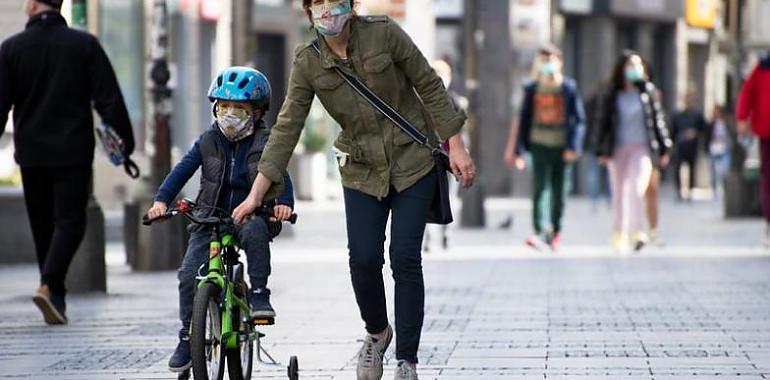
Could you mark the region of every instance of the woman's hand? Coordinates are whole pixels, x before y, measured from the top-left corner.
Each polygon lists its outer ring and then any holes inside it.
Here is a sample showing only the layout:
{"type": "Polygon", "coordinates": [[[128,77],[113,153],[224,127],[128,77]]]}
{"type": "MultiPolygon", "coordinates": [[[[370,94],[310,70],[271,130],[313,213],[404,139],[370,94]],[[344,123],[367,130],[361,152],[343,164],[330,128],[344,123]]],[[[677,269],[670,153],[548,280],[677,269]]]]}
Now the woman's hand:
{"type": "Polygon", "coordinates": [[[165,202],[155,201],[152,206],[146,213],[147,217],[151,219],[157,218],[165,214],[167,210],[167,206],[165,202]]]}
{"type": "Polygon", "coordinates": [[[246,221],[247,217],[255,211],[262,203],[262,199],[255,199],[257,198],[250,193],[245,200],[234,209],[231,216],[236,224],[242,224],[246,221]]]}
{"type": "Polygon", "coordinates": [[[450,147],[449,154],[450,167],[454,175],[458,177],[463,187],[466,188],[470,187],[473,183],[476,173],[475,165],[467,150],[460,134],[457,134],[449,139],[449,143],[450,147]]]}
{"type": "Polygon", "coordinates": [[[246,217],[253,213],[257,208],[261,206],[265,195],[271,185],[271,181],[265,175],[260,172],[257,176],[247,197],[243,202],[234,209],[231,216],[237,224],[241,224],[246,221],[246,217]]]}
{"type": "Polygon", "coordinates": [[[291,207],[284,205],[276,205],[274,208],[274,215],[270,217],[270,222],[280,222],[288,220],[291,217],[293,210],[291,207]]]}

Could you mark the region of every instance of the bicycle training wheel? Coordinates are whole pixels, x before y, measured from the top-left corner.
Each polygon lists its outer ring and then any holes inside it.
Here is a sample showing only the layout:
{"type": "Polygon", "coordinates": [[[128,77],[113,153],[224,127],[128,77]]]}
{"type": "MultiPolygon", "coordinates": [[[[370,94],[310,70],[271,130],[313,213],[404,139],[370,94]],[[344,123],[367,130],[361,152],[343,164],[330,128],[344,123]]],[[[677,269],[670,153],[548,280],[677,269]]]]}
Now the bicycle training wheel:
{"type": "Polygon", "coordinates": [[[288,367],[288,376],[289,380],[297,380],[299,379],[299,375],[298,373],[299,369],[298,364],[298,360],[296,356],[291,356],[290,359],[288,367]]]}

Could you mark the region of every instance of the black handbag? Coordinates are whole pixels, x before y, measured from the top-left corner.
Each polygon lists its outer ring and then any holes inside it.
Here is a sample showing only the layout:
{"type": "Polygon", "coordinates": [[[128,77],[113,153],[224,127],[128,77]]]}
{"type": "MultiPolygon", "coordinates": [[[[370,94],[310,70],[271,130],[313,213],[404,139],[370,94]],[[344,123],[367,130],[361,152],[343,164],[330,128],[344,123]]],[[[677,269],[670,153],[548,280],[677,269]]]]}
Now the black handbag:
{"type": "MultiPolygon", "coordinates": [[[[450,202],[449,185],[448,176],[451,171],[448,154],[439,146],[431,146],[428,137],[415,127],[392,107],[369,89],[359,78],[343,71],[337,67],[333,67],[337,74],[376,109],[419,144],[431,150],[437,179],[437,187],[426,221],[432,224],[446,225],[453,222],[453,217],[450,202]]],[[[320,56],[320,46],[318,40],[314,40],[311,44],[316,54],[320,56]]]]}

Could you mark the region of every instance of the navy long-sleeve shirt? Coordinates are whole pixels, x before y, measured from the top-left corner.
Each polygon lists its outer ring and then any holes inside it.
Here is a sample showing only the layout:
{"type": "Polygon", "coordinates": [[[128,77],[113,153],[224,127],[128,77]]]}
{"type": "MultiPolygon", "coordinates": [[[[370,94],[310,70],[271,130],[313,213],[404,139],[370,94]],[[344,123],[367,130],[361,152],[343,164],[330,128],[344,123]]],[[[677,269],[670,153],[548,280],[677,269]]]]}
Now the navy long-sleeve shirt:
{"type": "MultiPolygon", "coordinates": [[[[230,212],[245,200],[253,184],[249,180],[249,176],[246,158],[254,138],[254,134],[235,143],[228,140],[219,132],[216,136],[222,140],[225,156],[230,161],[235,155],[234,176],[230,171],[230,165],[226,165],[222,186],[216,206],[230,212]]],[[[191,148],[168,175],[156,193],[155,200],[168,204],[172,202],[187,182],[203,164],[203,157],[200,150],[201,136],[195,142],[191,148]]],[[[277,204],[284,205],[294,208],[293,186],[288,172],[284,171],[285,190],[276,200],[277,204]]]]}

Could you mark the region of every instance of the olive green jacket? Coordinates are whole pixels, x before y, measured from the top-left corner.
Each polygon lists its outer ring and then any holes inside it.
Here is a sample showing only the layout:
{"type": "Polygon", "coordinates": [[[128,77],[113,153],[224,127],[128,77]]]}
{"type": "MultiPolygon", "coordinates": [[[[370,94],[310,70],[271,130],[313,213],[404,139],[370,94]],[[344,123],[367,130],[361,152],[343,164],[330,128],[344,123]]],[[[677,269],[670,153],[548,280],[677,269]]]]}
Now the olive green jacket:
{"type": "Polygon", "coordinates": [[[329,114],[341,125],[342,131],[334,144],[337,149],[349,155],[344,165],[340,165],[343,186],[377,197],[387,197],[391,187],[400,192],[412,185],[434,168],[430,149],[415,142],[353,90],[332,68],[337,67],[360,78],[377,95],[392,106],[435,142],[439,139],[443,141],[459,132],[465,120],[465,115],[454,108],[441,80],[407,34],[393,21],[385,16],[351,17],[351,34],[347,49],[348,61],[343,61],[334,54],[322,38],[320,58],[310,44],[298,47],[289,80],[287,95],[264,151],[258,170],[275,183],[265,198],[277,195],[285,169],[299,138],[314,97],[317,96],[329,114]]]}

